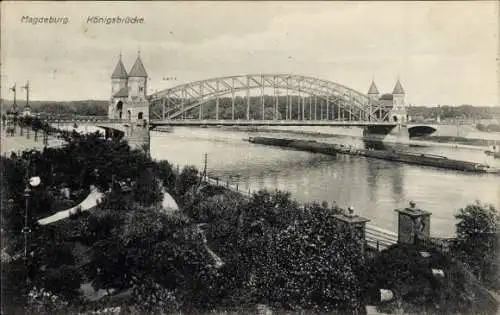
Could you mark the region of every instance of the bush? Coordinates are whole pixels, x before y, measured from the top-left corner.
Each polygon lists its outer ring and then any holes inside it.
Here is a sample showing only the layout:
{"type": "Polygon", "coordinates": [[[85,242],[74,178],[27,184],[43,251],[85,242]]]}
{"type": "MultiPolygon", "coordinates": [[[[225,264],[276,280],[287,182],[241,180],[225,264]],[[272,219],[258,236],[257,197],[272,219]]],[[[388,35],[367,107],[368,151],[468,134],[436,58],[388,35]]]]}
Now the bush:
{"type": "Polygon", "coordinates": [[[56,268],[48,268],[41,272],[35,280],[36,285],[60,296],[66,300],[73,300],[79,296],[80,294],[79,290],[82,277],[78,269],[72,266],[63,265],[56,268]]]}
{"type": "Polygon", "coordinates": [[[379,289],[390,289],[394,294],[394,300],[380,304],[383,312],[393,312],[402,307],[404,313],[419,314],[496,314],[492,310],[495,306],[485,293],[484,289],[479,286],[468,276],[466,271],[450,257],[433,250],[423,249],[413,245],[398,244],[384,251],[375,259],[367,264],[365,294],[374,298],[372,303],[381,302],[376,299],[380,297],[379,289]],[[444,276],[433,275],[431,269],[443,269],[444,276]],[[426,251],[431,255],[428,257],[422,257],[420,251],[426,251]]]}
{"type": "Polygon", "coordinates": [[[174,192],[175,190],[176,180],[176,176],[171,164],[167,161],[160,161],[155,164],[156,168],[155,172],[158,176],[158,177],[162,182],[163,187],[169,192],[174,192]]]}
{"type": "Polygon", "coordinates": [[[197,168],[193,166],[185,166],[181,172],[178,176],[176,180],[175,191],[177,196],[182,198],[193,186],[198,184],[200,179],[199,178],[199,173],[197,168]]]}
{"type": "Polygon", "coordinates": [[[35,287],[31,289],[28,295],[28,300],[27,305],[25,310],[27,314],[63,314],[68,311],[68,302],[65,301],[58,296],[47,290],[43,288],[39,289],[35,287]]]}
{"type": "Polygon", "coordinates": [[[461,209],[455,216],[458,221],[456,228],[457,240],[455,249],[461,260],[467,264],[474,274],[488,286],[492,288],[500,289],[500,214],[493,205],[481,205],[478,201],[461,209]]]}
{"type": "Polygon", "coordinates": [[[161,202],[163,199],[163,193],[159,184],[151,168],[147,168],[141,173],[132,188],[132,192],[134,200],[141,205],[145,206],[149,206],[161,202]]]}

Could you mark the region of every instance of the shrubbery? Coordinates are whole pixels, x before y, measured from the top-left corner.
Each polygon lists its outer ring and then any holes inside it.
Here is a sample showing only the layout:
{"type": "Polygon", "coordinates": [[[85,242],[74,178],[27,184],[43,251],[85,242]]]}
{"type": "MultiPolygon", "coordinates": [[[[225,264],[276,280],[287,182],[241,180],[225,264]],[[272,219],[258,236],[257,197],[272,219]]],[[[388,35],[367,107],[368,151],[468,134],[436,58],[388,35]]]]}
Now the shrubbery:
{"type": "Polygon", "coordinates": [[[473,273],[489,287],[500,290],[500,213],[491,205],[483,205],[477,202],[460,209],[456,217],[459,221],[456,226],[457,240],[455,248],[456,253],[462,261],[466,263],[473,273]]]}

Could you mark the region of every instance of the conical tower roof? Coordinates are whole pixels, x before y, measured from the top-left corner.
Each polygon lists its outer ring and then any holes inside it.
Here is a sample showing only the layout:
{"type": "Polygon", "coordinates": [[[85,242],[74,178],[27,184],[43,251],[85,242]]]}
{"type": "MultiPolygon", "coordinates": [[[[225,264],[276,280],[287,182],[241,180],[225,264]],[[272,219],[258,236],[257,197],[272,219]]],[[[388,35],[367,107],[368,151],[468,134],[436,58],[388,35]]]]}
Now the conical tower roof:
{"type": "Polygon", "coordinates": [[[371,94],[377,94],[378,96],[379,92],[378,89],[374,81],[372,80],[371,84],[369,88],[368,92],[369,96],[371,94]]]}
{"type": "Polygon", "coordinates": [[[127,79],[128,77],[126,70],[121,59],[122,58],[120,58],[111,77],[113,79],[127,79]]]}
{"type": "Polygon", "coordinates": [[[131,70],[130,69],[129,77],[146,77],[148,76],[144,66],[140,57],[141,56],[138,56],[131,70]]]}
{"type": "Polygon", "coordinates": [[[399,79],[398,79],[395,86],[392,94],[405,94],[405,92],[401,84],[399,79]]]}

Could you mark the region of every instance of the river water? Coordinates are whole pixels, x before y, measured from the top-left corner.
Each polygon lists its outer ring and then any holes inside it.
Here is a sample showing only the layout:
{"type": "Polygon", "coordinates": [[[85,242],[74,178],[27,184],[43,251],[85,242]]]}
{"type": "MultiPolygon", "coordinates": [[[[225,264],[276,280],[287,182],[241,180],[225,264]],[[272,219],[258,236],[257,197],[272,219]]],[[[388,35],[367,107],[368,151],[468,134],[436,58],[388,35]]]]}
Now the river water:
{"type": "MultiPolygon", "coordinates": [[[[264,188],[289,191],[295,199],[301,202],[326,201],[330,203],[335,202],[342,207],[353,206],[357,213],[370,219],[373,225],[397,232],[397,215],[394,209],[406,207],[410,200],[414,200],[419,208],[432,212],[431,221],[431,232],[433,236],[454,237],[456,221],[454,215],[459,209],[476,200],[500,206],[500,176],[489,174],[474,174],[406,164],[346,155],[330,156],[268,146],[253,144],[242,140],[251,136],[267,136],[293,138],[313,139],[324,142],[349,144],[358,147],[363,147],[364,143],[359,139],[343,136],[294,135],[283,132],[247,132],[213,128],[191,128],[175,127],[172,133],[151,132],[151,156],[160,160],[165,159],[178,166],[189,165],[197,166],[201,170],[203,166],[204,153],[208,154],[207,174],[238,185],[240,189],[253,191],[264,188]]],[[[487,156],[480,150],[433,147],[407,147],[408,150],[443,155],[448,157],[500,166],[499,161],[487,156]]]]}

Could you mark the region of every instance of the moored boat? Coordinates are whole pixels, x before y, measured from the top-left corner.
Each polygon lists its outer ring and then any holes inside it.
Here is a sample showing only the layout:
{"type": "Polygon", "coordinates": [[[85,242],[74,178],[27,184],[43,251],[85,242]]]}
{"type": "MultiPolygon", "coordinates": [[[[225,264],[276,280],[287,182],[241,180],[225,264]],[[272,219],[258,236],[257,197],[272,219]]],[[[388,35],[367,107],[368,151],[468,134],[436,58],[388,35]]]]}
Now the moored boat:
{"type": "Polygon", "coordinates": [[[436,167],[455,170],[482,173],[491,173],[500,174],[500,169],[492,167],[488,165],[479,163],[451,159],[444,156],[400,151],[393,151],[358,149],[343,145],[325,143],[314,141],[285,139],[265,137],[251,137],[247,140],[253,143],[292,148],[309,152],[326,154],[331,155],[335,155],[338,153],[351,155],[355,155],[411,164],[436,167]]]}

